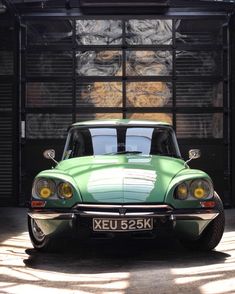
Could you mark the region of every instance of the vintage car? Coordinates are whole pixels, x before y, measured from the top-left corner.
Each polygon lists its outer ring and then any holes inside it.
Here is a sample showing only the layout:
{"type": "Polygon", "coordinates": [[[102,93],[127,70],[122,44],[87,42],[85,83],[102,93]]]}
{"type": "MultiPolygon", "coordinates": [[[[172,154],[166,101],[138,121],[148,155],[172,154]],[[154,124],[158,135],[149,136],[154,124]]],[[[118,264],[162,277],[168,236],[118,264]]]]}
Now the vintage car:
{"type": "Polygon", "coordinates": [[[166,123],[146,121],[124,120],[98,120],[76,123],[70,126],[61,162],[55,161],[55,151],[51,149],[44,152],[45,157],[54,161],[56,165],[53,169],[41,171],[35,178],[32,189],[32,195],[28,217],[28,224],[29,234],[33,245],[36,249],[45,251],[54,248],[57,242],[57,238],[73,236],[82,238],[100,237],[105,238],[126,236],[131,238],[160,236],[160,232],[167,232],[177,237],[186,248],[202,250],[211,250],[216,247],[222,237],[224,229],[224,213],[222,201],[214,190],[211,178],[203,171],[189,168],[188,161],[200,157],[200,150],[196,149],[189,150],[189,159],[185,162],[181,157],[173,127],[166,123]]]}

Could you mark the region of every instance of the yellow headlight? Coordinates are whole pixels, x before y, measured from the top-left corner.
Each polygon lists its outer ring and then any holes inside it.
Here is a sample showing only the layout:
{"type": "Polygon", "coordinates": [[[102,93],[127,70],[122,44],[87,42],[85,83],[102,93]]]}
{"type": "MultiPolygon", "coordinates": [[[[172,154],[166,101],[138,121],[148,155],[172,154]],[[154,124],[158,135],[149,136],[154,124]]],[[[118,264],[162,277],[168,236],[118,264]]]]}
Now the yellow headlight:
{"type": "Polygon", "coordinates": [[[199,187],[195,189],[194,192],[194,197],[199,199],[204,198],[205,194],[205,190],[201,187],[199,187]]]}
{"type": "Polygon", "coordinates": [[[73,191],[71,185],[68,183],[64,183],[66,182],[62,183],[61,183],[58,188],[58,192],[60,197],[69,199],[70,198],[73,196],[73,191]]]}
{"type": "Polygon", "coordinates": [[[193,197],[197,199],[203,199],[207,198],[211,195],[213,194],[212,191],[212,189],[208,181],[207,181],[203,179],[199,179],[192,181],[192,183],[190,185],[190,192],[193,197]]]}
{"type": "Polygon", "coordinates": [[[45,199],[51,196],[52,192],[50,188],[44,187],[43,189],[42,187],[39,191],[40,197],[45,199]]]}
{"type": "Polygon", "coordinates": [[[53,180],[44,178],[41,178],[36,180],[34,185],[35,185],[33,190],[34,190],[37,196],[41,198],[46,199],[54,195],[55,191],[55,184],[53,180]]]}
{"type": "Polygon", "coordinates": [[[185,183],[181,183],[177,188],[177,198],[181,200],[185,200],[188,196],[188,189],[186,184],[185,183]]]}

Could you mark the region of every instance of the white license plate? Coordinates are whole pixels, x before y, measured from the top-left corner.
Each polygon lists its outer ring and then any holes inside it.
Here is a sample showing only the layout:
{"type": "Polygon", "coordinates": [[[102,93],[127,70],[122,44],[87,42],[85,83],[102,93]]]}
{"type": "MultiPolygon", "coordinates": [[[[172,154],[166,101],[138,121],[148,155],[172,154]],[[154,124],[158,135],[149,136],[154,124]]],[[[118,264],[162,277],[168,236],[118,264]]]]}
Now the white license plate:
{"type": "Polygon", "coordinates": [[[115,219],[111,218],[93,218],[93,230],[96,231],[116,231],[120,232],[125,231],[135,231],[152,230],[153,228],[153,219],[151,218],[119,218],[115,219]]]}

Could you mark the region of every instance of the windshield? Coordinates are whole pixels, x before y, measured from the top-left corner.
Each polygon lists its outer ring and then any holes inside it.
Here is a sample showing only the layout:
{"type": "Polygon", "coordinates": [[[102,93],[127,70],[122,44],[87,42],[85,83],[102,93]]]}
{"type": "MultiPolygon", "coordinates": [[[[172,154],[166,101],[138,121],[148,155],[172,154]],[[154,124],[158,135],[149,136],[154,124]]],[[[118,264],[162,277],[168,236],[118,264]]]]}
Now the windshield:
{"type": "Polygon", "coordinates": [[[71,129],[68,136],[64,152],[63,159],[85,156],[96,155],[128,154],[127,153],[147,155],[159,155],[175,157],[181,157],[174,132],[170,127],[156,127],[116,126],[114,127],[76,127],[71,129]]]}

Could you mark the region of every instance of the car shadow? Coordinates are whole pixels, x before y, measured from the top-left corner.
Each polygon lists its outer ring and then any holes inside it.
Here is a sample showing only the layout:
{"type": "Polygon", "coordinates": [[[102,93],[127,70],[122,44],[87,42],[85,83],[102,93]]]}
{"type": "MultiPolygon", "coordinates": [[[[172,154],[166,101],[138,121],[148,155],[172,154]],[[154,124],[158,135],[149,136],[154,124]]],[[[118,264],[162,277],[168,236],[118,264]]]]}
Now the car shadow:
{"type": "Polygon", "coordinates": [[[221,263],[231,256],[226,253],[217,251],[203,252],[191,251],[184,249],[176,239],[168,239],[164,241],[160,240],[92,240],[83,244],[74,241],[71,243],[63,244],[57,252],[49,253],[40,252],[34,249],[26,249],[26,253],[29,257],[24,260],[25,265],[30,268],[34,268],[42,270],[56,271],[66,273],[100,273],[110,271],[110,268],[117,271],[127,271],[135,266],[138,267],[142,264],[148,264],[148,268],[155,267],[159,265],[166,267],[188,267],[221,263]]]}

